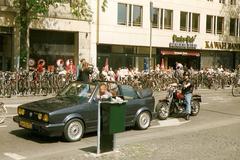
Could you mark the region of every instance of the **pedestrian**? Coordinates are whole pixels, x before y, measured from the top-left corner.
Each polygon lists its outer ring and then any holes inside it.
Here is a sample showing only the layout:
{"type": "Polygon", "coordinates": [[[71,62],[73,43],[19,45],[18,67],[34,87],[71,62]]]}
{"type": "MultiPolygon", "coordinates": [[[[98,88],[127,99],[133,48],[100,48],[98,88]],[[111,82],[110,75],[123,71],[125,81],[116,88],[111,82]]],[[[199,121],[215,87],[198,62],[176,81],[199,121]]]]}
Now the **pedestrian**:
{"type": "Polygon", "coordinates": [[[69,63],[66,67],[66,69],[67,73],[71,74],[76,75],[76,66],[74,64],[72,58],[71,60],[70,58],[69,63]]]}
{"type": "Polygon", "coordinates": [[[92,72],[92,71],[90,67],[88,62],[84,59],[82,62],[81,74],[81,78],[80,79],[85,83],[89,82],[89,76],[92,72]]]}

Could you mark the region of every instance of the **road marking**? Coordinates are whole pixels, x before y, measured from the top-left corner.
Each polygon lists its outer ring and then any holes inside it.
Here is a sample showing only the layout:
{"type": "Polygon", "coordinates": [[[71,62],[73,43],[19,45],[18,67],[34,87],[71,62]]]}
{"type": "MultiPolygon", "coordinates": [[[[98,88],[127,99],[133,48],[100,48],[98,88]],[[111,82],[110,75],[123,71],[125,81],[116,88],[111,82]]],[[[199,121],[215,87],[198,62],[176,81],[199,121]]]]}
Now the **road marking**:
{"type": "Polygon", "coordinates": [[[165,127],[178,126],[189,122],[191,121],[180,121],[179,119],[173,118],[175,119],[170,119],[166,120],[158,121],[158,125],[152,126],[149,128],[154,128],[165,127]]]}
{"type": "Polygon", "coordinates": [[[4,155],[9,157],[15,160],[19,160],[26,159],[26,157],[20,155],[15,153],[9,153],[11,152],[7,153],[4,153],[4,155]]]}
{"type": "Polygon", "coordinates": [[[23,104],[5,104],[4,103],[5,107],[10,108],[16,108],[21,105],[23,104]]]}
{"type": "Polygon", "coordinates": [[[19,115],[17,114],[10,114],[5,117],[9,118],[19,115]]]}
{"type": "Polygon", "coordinates": [[[8,126],[6,125],[0,125],[0,128],[4,128],[8,126]]]}
{"type": "Polygon", "coordinates": [[[210,103],[208,103],[204,102],[206,103],[201,103],[201,105],[206,105],[210,103]]]}

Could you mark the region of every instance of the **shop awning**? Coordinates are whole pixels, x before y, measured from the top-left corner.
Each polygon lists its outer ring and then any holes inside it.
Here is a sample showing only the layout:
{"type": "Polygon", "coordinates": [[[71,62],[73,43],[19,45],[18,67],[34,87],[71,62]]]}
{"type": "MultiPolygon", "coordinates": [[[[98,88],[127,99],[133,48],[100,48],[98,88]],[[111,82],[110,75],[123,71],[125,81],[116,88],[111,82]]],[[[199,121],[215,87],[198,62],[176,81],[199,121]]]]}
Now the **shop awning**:
{"type": "Polygon", "coordinates": [[[186,52],[176,51],[164,50],[160,52],[162,53],[160,54],[165,55],[174,55],[189,56],[195,56],[199,57],[201,55],[199,54],[201,53],[192,51],[186,52]]]}

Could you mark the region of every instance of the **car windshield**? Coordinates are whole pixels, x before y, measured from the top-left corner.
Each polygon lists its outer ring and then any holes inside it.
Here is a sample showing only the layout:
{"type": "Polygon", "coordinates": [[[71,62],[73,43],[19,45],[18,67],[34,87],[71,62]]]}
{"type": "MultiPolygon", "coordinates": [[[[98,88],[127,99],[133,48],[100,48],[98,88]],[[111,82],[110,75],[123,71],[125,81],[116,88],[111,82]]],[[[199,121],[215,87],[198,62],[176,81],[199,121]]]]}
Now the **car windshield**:
{"type": "Polygon", "coordinates": [[[59,96],[73,96],[86,97],[90,97],[95,87],[94,85],[86,84],[77,83],[73,83],[69,85],[60,93],[59,92],[59,96]]]}

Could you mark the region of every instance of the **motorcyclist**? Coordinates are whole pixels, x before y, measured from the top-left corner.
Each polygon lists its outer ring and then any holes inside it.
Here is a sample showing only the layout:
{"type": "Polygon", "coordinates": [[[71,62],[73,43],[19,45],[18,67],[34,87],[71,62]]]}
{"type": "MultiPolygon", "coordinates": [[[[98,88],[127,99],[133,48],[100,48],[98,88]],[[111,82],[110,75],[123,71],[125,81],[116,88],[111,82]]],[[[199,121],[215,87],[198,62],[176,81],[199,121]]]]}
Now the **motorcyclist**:
{"type": "Polygon", "coordinates": [[[237,79],[237,83],[240,85],[240,63],[237,68],[237,72],[236,75],[237,79]]]}
{"type": "MultiPolygon", "coordinates": [[[[185,115],[185,120],[189,120],[190,119],[191,109],[191,102],[193,89],[194,87],[192,82],[190,78],[190,73],[187,71],[186,70],[183,74],[183,79],[179,81],[179,83],[182,87],[182,93],[184,96],[186,106],[185,111],[184,117],[185,115]]],[[[176,83],[174,83],[169,85],[176,87],[179,85],[176,83]]]]}
{"type": "Polygon", "coordinates": [[[179,82],[182,84],[182,93],[184,96],[186,105],[185,114],[186,112],[185,116],[185,119],[188,120],[190,119],[191,109],[191,103],[193,88],[193,84],[190,79],[190,73],[187,71],[183,73],[183,80],[179,82]]]}

